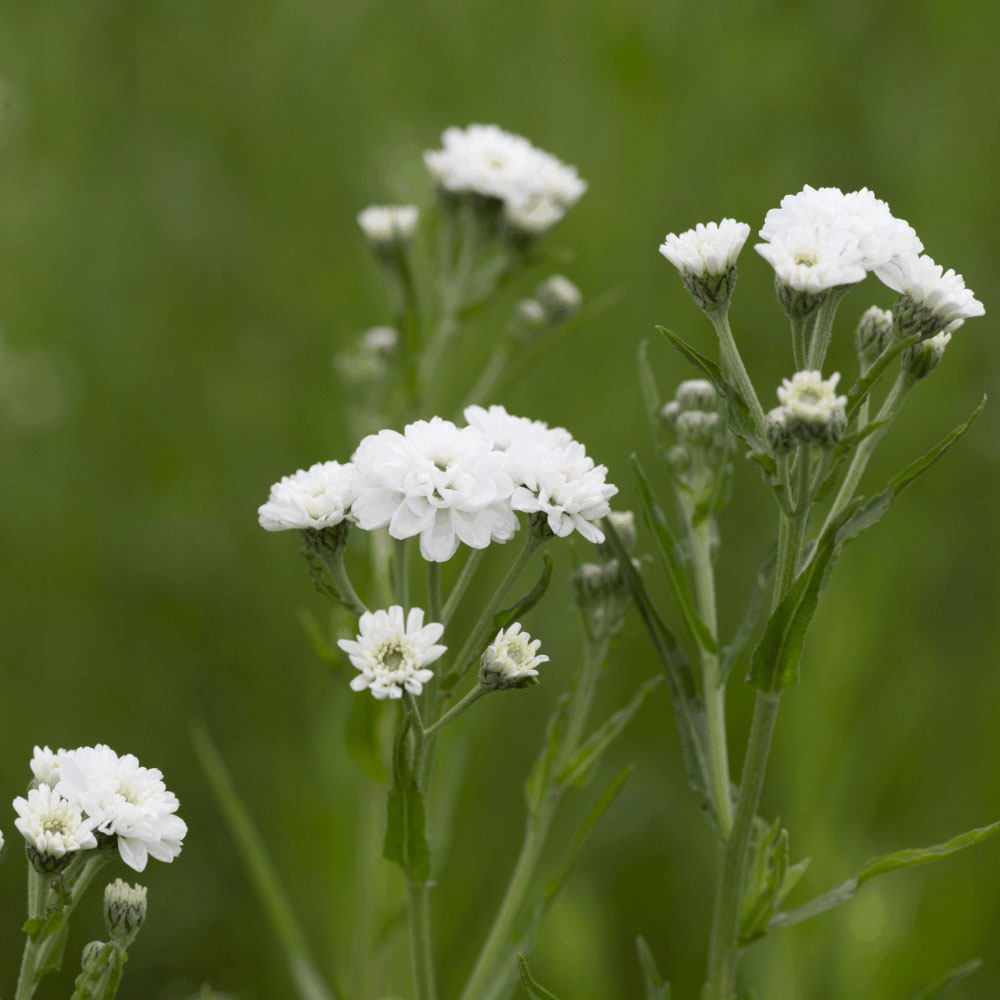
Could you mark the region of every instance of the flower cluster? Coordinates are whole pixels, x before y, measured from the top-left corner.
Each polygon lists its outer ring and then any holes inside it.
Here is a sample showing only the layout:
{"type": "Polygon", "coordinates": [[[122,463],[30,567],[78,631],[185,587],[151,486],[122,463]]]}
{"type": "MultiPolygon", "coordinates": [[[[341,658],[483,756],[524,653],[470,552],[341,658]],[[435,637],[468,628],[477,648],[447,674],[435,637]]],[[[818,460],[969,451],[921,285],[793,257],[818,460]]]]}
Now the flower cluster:
{"type": "Polygon", "coordinates": [[[610,511],[609,501],[618,489],[606,481],[607,467],[596,464],[568,431],[508,413],[502,406],[469,406],[464,413],[468,424],[464,428],[440,417],[412,422],[401,431],[386,430],[364,437],[347,466],[330,461],[283,479],[272,488],[270,500],[259,509],[260,524],[268,530],[319,530],[349,519],[365,530],[386,529],[397,540],[419,536],[422,557],[438,563],[450,559],[460,543],[479,549],[511,539],[519,527],[517,513],[538,514],[554,535],[567,536],[575,530],[591,542],[604,541],[596,522],[610,511]]]}
{"type": "Polygon", "coordinates": [[[168,863],[180,853],[187,826],[176,814],[179,804],[175,795],[167,790],[159,770],[142,767],[134,755],[120,756],[104,744],[70,751],[36,747],[30,766],[35,780],[26,797],[18,797],[13,804],[18,817],[14,824],[24,837],[29,849],[45,859],[60,859],[77,851],[97,848],[100,838],[115,838],[121,858],[136,871],[144,870],[149,856],[168,863]]]}
{"type": "Polygon", "coordinates": [[[507,221],[514,228],[530,234],[541,234],[558,222],[586,190],[586,183],[580,179],[575,168],[563,163],[554,156],[535,147],[524,137],[507,132],[495,125],[473,124],[464,129],[451,126],[442,133],[442,149],[425,152],[424,158],[428,171],[441,188],[454,194],[472,194],[501,203],[507,221]]]}
{"type": "Polygon", "coordinates": [[[665,426],[674,433],[678,442],[668,449],[665,457],[674,475],[683,483],[688,494],[694,496],[714,486],[715,472],[728,445],[727,428],[719,413],[719,396],[713,384],[703,379],[690,379],[679,383],[673,399],[663,406],[660,416],[665,426]]]}

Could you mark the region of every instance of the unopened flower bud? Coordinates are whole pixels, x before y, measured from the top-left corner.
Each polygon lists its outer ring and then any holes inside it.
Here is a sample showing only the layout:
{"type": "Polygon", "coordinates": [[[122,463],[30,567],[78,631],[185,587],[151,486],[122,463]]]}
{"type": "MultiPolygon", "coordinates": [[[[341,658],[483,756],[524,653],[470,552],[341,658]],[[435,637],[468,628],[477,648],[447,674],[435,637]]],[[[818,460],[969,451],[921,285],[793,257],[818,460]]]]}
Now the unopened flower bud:
{"type": "Polygon", "coordinates": [[[839,380],[839,372],[824,381],[819,371],[799,371],[790,379],[784,379],[777,393],[787,416],[789,430],[801,442],[829,446],[841,440],[846,429],[846,397],[836,395],[835,389],[839,380]]]}
{"type": "Polygon", "coordinates": [[[675,398],[681,411],[692,411],[697,410],[714,413],[717,409],[718,395],[715,388],[710,381],[700,379],[692,379],[681,382],[676,391],[675,398]]]}
{"type": "Polygon", "coordinates": [[[106,887],[104,895],[104,909],[105,921],[112,940],[123,950],[130,945],[138,933],[145,919],[147,908],[147,888],[140,885],[131,886],[119,878],[106,887]]]}
{"type": "Polygon", "coordinates": [[[614,529],[623,547],[627,553],[631,553],[635,547],[638,538],[634,512],[627,511],[612,511],[606,516],[614,529]]]}
{"type": "Polygon", "coordinates": [[[663,405],[660,411],[660,417],[665,426],[671,429],[674,429],[677,417],[680,412],[680,405],[675,399],[663,405]]]}
{"type": "Polygon", "coordinates": [[[727,218],[718,223],[698,224],[695,228],[680,234],[668,234],[659,252],[679,270],[684,286],[704,311],[713,312],[728,307],[736,280],[736,261],[750,231],[748,224],[727,218]]]}
{"type": "Polygon", "coordinates": [[[767,412],[765,420],[765,429],[773,451],[777,454],[786,453],[794,447],[794,438],[790,425],[788,412],[782,405],[767,412]]]}
{"type": "Polygon", "coordinates": [[[690,445],[705,446],[712,443],[717,433],[719,425],[719,418],[716,412],[707,413],[700,410],[688,410],[680,413],[675,424],[675,429],[679,440],[690,445]]]}
{"type": "Polygon", "coordinates": [[[675,475],[681,475],[689,469],[691,461],[691,458],[687,448],[682,445],[673,445],[667,452],[666,457],[667,461],[675,475]]]}
{"type": "Polygon", "coordinates": [[[904,349],[901,356],[901,367],[906,376],[915,381],[921,380],[931,373],[940,363],[951,337],[951,331],[942,331],[934,336],[904,349]]]}
{"type": "Polygon", "coordinates": [[[399,340],[399,333],[395,328],[388,326],[379,326],[368,329],[361,337],[361,347],[364,352],[377,357],[386,358],[391,357],[396,351],[399,340]]]}
{"type": "Polygon", "coordinates": [[[527,298],[519,300],[515,307],[513,319],[514,324],[523,335],[533,334],[545,326],[547,321],[547,313],[545,308],[537,299],[527,298]]]}
{"type": "Polygon", "coordinates": [[[373,205],[368,207],[358,214],[357,221],[365,236],[374,249],[381,252],[408,245],[416,229],[419,217],[419,211],[416,205],[395,205],[377,206],[373,205]]]}
{"type": "Polygon", "coordinates": [[[88,943],[83,949],[81,961],[81,966],[84,971],[91,969],[98,963],[102,952],[108,945],[109,943],[95,940],[88,943]]]}
{"type": "Polygon", "coordinates": [[[546,312],[548,322],[553,325],[563,322],[579,310],[583,298],[576,285],[563,275],[556,274],[549,277],[539,284],[535,291],[535,296],[546,312]]]}
{"type": "Polygon", "coordinates": [[[522,631],[520,623],[515,622],[508,628],[499,632],[491,645],[483,652],[480,662],[479,681],[483,686],[497,690],[521,688],[537,683],[537,666],[549,660],[548,656],[538,654],[540,639],[532,640],[528,633],[522,631]]]}
{"type": "Polygon", "coordinates": [[[893,325],[893,313],[873,305],[861,317],[855,331],[855,344],[857,353],[863,364],[867,365],[881,354],[890,341],[893,325]]]}

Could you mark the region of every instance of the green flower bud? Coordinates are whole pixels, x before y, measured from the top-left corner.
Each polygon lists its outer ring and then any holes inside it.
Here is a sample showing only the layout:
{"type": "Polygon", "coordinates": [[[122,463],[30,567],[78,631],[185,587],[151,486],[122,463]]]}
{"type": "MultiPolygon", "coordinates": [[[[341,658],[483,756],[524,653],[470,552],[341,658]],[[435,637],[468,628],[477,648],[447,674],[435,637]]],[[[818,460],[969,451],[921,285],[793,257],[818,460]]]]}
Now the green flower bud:
{"type": "Polygon", "coordinates": [[[931,373],[940,363],[951,337],[951,331],[941,331],[933,337],[919,342],[904,349],[901,356],[901,367],[906,376],[915,381],[921,380],[931,373]]]}
{"type": "Polygon", "coordinates": [[[675,399],[663,405],[660,411],[660,418],[664,425],[671,430],[674,429],[677,417],[680,412],[680,405],[675,399]]]}
{"type": "Polygon", "coordinates": [[[119,878],[106,887],[104,895],[104,912],[107,928],[113,942],[124,950],[130,945],[137,935],[145,919],[147,908],[147,888],[140,885],[131,886],[119,878]]]}
{"type": "Polygon", "coordinates": [[[791,430],[788,412],[782,405],[767,412],[765,420],[765,430],[773,451],[777,454],[787,453],[792,450],[794,443],[794,437],[791,430]]]}
{"type": "Polygon", "coordinates": [[[889,343],[893,328],[893,315],[891,311],[872,306],[861,316],[855,331],[855,348],[860,359],[865,366],[878,357],[889,343]]]}
{"type": "Polygon", "coordinates": [[[702,411],[713,413],[717,411],[718,395],[714,386],[709,381],[700,379],[682,381],[675,392],[675,399],[681,411],[702,411]]]}
{"type": "Polygon", "coordinates": [[[547,319],[550,325],[557,325],[578,312],[583,298],[576,285],[563,275],[555,274],[544,280],[535,290],[535,297],[545,310],[547,319]]]}
{"type": "Polygon", "coordinates": [[[711,444],[716,437],[719,427],[719,418],[716,412],[707,413],[700,410],[689,410],[680,413],[676,421],[675,430],[680,441],[696,447],[703,447],[711,444]]]}

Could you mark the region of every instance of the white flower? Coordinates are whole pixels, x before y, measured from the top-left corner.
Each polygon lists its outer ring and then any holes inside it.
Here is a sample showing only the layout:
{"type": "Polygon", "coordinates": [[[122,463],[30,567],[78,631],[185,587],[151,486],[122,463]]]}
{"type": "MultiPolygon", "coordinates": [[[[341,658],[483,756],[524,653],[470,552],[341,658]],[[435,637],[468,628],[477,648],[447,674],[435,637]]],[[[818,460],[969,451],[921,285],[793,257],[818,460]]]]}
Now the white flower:
{"type": "Polygon", "coordinates": [[[819,371],[797,371],[790,380],[785,378],[777,391],[779,400],[791,419],[813,424],[827,423],[843,415],[847,400],[845,396],[837,396],[835,390],[840,378],[839,373],[835,373],[824,381],[819,371]]]}
{"type": "Polygon", "coordinates": [[[530,198],[505,202],[504,219],[511,228],[529,236],[541,236],[564,218],[566,210],[561,203],[550,197],[535,195],[530,198]]]}
{"type": "Polygon", "coordinates": [[[808,226],[797,226],[779,232],[771,242],[756,244],[755,249],[771,264],[780,283],[796,291],[816,294],[838,286],[853,284],[864,279],[867,272],[863,266],[864,256],[855,238],[849,233],[839,230],[826,231],[808,226]]]}
{"type": "Polygon", "coordinates": [[[369,206],[358,214],[357,221],[365,236],[371,243],[377,246],[408,242],[412,237],[416,229],[419,217],[419,211],[416,205],[401,205],[369,206]]]}
{"type": "Polygon", "coordinates": [[[258,512],[260,525],[268,531],[318,529],[332,527],[349,518],[354,498],[350,484],[356,473],[353,465],[329,461],[314,464],[307,470],[299,470],[291,476],[286,476],[271,487],[268,502],[261,506],[258,512]]]}
{"type": "Polygon", "coordinates": [[[85,817],[79,804],[60,795],[46,783],[28,791],[27,798],[17,797],[12,804],[18,815],[15,825],[27,842],[42,854],[57,858],[78,850],[96,848],[97,842],[93,830],[97,823],[95,817],[85,817]]]}
{"type": "Polygon", "coordinates": [[[717,276],[724,274],[733,267],[750,232],[749,225],[727,217],[720,222],[698,223],[695,228],[679,234],[668,234],[659,249],[660,253],[680,271],[696,277],[717,276]]]}
{"type": "Polygon", "coordinates": [[[68,752],[62,748],[54,752],[46,745],[43,749],[35,745],[33,756],[30,765],[34,778],[34,782],[36,786],[46,785],[54,787],[58,783],[60,767],[68,752]]]}
{"type": "Polygon", "coordinates": [[[435,416],[431,421],[418,421],[405,427],[403,434],[387,429],[363,439],[353,457],[357,474],[350,485],[356,497],[351,511],[361,528],[370,530],[388,526],[390,536],[401,539],[419,535],[421,555],[429,561],[444,562],[454,554],[460,541],[479,550],[493,541],[506,542],[517,529],[517,519],[508,503],[514,484],[508,472],[505,456],[492,450],[490,440],[476,427],[458,428],[451,422],[435,416]]]}
{"type": "Polygon", "coordinates": [[[879,199],[867,188],[845,194],[839,188],[829,187],[815,189],[807,185],[798,194],[784,196],[779,207],[768,212],[760,236],[770,242],[785,243],[788,231],[805,229],[813,232],[817,238],[834,238],[837,233],[846,237],[856,245],[860,255],[859,264],[866,271],[876,270],[898,254],[921,252],[923,246],[913,229],[906,221],[893,216],[887,203],[879,199]]]}
{"type": "Polygon", "coordinates": [[[359,633],[356,640],[339,640],[338,644],[349,656],[351,662],[361,673],[350,682],[354,692],[369,688],[376,699],[400,699],[404,690],[414,695],[421,694],[423,685],[432,678],[433,672],[425,667],[441,657],[448,647],[436,644],[443,634],[444,626],[439,623],[423,624],[424,612],[421,608],[411,608],[404,624],[402,606],[394,605],[388,609],[364,613],[359,620],[359,633]]]}
{"type": "Polygon", "coordinates": [[[528,632],[522,632],[520,623],[515,622],[509,628],[500,630],[493,642],[482,654],[480,666],[480,682],[489,687],[509,688],[524,686],[538,674],[537,667],[550,659],[547,655],[538,655],[540,640],[532,640],[528,632]]]}
{"type": "Polygon", "coordinates": [[[889,287],[910,299],[913,304],[929,314],[939,330],[956,320],[985,315],[985,307],[966,286],[963,277],[950,268],[947,272],[929,256],[911,254],[897,257],[878,272],[878,276],[889,287]]]}
{"type": "Polygon", "coordinates": [[[451,192],[469,192],[501,200],[507,207],[509,221],[530,231],[539,231],[558,221],[559,211],[573,205],[587,188],[573,167],[564,164],[555,157],[535,147],[524,137],[507,132],[495,125],[473,124],[464,129],[453,127],[446,129],[442,136],[443,149],[425,152],[424,158],[427,168],[436,182],[451,192]]]}
{"type": "Polygon", "coordinates": [[[567,536],[575,529],[587,540],[597,543],[604,542],[604,535],[595,523],[610,512],[609,499],[619,491],[615,486],[606,482],[607,467],[597,466],[586,454],[583,444],[573,441],[555,448],[528,443],[510,451],[511,468],[520,484],[513,492],[511,503],[514,509],[530,513],[538,512],[546,515],[549,529],[557,536],[567,536]]]}
{"type": "Polygon", "coordinates": [[[117,844],[122,860],[136,871],[144,870],[149,856],[168,863],[180,854],[188,826],[175,813],[179,806],[176,796],[166,789],[160,770],[142,767],[134,755],[119,756],[107,746],[100,744],[94,747],[82,747],[70,752],[63,762],[57,792],[81,808],[94,823],[98,833],[117,836],[117,844]]]}
{"type": "Polygon", "coordinates": [[[572,435],[564,428],[550,428],[545,422],[509,414],[502,405],[491,405],[486,409],[477,405],[470,405],[463,410],[467,423],[479,430],[490,440],[493,450],[506,452],[513,447],[528,444],[547,446],[554,449],[572,442],[572,435]]]}

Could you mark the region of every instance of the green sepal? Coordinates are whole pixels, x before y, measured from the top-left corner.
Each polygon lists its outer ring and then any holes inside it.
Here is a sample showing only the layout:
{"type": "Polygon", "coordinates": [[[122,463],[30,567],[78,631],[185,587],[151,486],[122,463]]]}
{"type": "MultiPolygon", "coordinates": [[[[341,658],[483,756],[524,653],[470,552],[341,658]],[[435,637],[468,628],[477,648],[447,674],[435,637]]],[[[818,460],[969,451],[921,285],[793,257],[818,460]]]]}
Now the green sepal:
{"type": "Polygon", "coordinates": [[[927,987],[914,996],[911,1000],[940,1000],[950,994],[962,982],[981,968],[984,963],[981,959],[976,958],[962,965],[949,970],[938,977],[927,987]]]}
{"type": "Polygon", "coordinates": [[[532,978],[526,962],[522,954],[518,954],[518,963],[520,971],[522,983],[531,1000],[559,1000],[551,992],[542,987],[532,978]]]}
{"type": "Polygon", "coordinates": [[[715,639],[696,611],[686,575],[676,556],[677,545],[667,526],[665,517],[655,501],[647,478],[637,456],[633,453],[631,460],[645,520],[651,531],[667,575],[671,590],[685,624],[699,647],[710,653],[716,653],[718,648],[715,639]]]}
{"type": "Polygon", "coordinates": [[[494,617],[493,628],[498,629],[505,629],[518,620],[536,605],[548,588],[553,572],[553,562],[551,556],[547,552],[543,554],[543,567],[540,577],[531,590],[506,609],[498,611],[494,617]]]}
{"type": "Polygon", "coordinates": [[[627,724],[640,708],[648,693],[660,685],[664,679],[662,675],[656,675],[643,683],[625,706],[614,713],[596,730],[588,737],[563,767],[558,777],[558,784],[564,787],[572,785],[579,787],[584,785],[592,774],[593,770],[604,751],[621,733],[627,724]]]}
{"type": "Polygon", "coordinates": [[[819,915],[851,899],[868,880],[893,871],[924,865],[960,852],[992,838],[1000,833],[1000,820],[987,826],[974,829],[952,838],[946,842],[925,848],[907,849],[874,858],[867,862],[859,874],[824,894],[790,911],[777,913],[769,922],[768,929],[792,926],[819,915]]]}
{"type": "Polygon", "coordinates": [[[645,993],[645,1000],[671,1000],[671,991],[669,982],[664,981],[659,971],[650,947],[642,935],[638,935],[636,939],[636,947],[639,963],[643,978],[645,993]]]}
{"type": "Polygon", "coordinates": [[[411,715],[405,714],[398,727],[393,750],[393,780],[387,797],[387,821],[383,852],[385,858],[398,864],[412,882],[423,883],[429,878],[430,858],[425,831],[426,820],[424,804],[410,757],[408,737],[412,722],[411,715]]]}
{"type": "Polygon", "coordinates": [[[725,378],[719,365],[699,352],[674,332],[665,327],[657,325],[656,329],[665,336],[674,348],[709,379],[725,402],[730,430],[741,439],[750,451],[764,450],[762,437],[763,429],[755,430],[749,407],[737,388],[725,378]]]}

